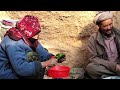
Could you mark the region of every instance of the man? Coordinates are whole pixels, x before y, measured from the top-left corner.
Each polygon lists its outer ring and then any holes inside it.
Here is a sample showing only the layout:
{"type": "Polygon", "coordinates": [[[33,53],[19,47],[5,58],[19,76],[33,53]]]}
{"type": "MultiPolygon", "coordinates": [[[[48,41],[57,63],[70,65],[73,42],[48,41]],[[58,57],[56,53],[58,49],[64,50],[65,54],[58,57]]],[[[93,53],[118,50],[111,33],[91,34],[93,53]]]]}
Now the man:
{"type": "Polygon", "coordinates": [[[119,72],[120,74],[120,64],[119,66],[120,60],[120,31],[116,29],[113,25],[113,16],[112,12],[106,11],[105,12],[101,12],[96,15],[93,21],[97,26],[98,24],[99,30],[98,28],[98,32],[95,33],[91,35],[91,36],[88,41],[88,48],[90,52],[91,56],[90,60],[91,62],[91,63],[87,65],[86,70],[86,71],[89,75],[91,78],[96,79],[100,79],[104,78],[108,76],[111,76],[120,75],[119,72]]]}
{"type": "Polygon", "coordinates": [[[44,73],[44,69],[45,67],[55,65],[57,62],[54,55],[50,53],[46,50],[43,47],[38,41],[39,35],[37,35],[41,32],[41,28],[38,20],[37,17],[29,15],[26,15],[16,23],[16,26],[11,28],[6,32],[5,36],[2,41],[0,45],[0,79],[27,79],[25,78],[34,79],[43,79],[44,73]]]}

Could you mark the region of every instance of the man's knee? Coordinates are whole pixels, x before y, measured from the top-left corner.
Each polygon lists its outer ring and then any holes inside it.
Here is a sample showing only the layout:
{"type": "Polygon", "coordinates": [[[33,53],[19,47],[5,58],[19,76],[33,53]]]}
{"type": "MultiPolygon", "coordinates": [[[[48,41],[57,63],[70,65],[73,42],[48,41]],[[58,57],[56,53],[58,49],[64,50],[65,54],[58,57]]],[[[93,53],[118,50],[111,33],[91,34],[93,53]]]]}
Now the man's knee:
{"type": "Polygon", "coordinates": [[[103,67],[97,64],[91,63],[87,65],[86,69],[85,69],[89,76],[92,77],[93,79],[97,79],[100,78],[101,75],[103,74],[100,72],[100,68],[102,69],[103,67]],[[101,67],[102,67],[102,68],[101,67]]]}
{"type": "Polygon", "coordinates": [[[92,63],[91,63],[87,65],[85,69],[87,73],[91,73],[96,71],[95,65],[92,63]]]}
{"type": "Polygon", "coordinates": [[[93,64],[95,63],[91,63],[87,65],[85,69],[86,72],[90,77],[94,79],[98,79],[99,77],[99,73],[97,69],[97,65],[93,64]]]}

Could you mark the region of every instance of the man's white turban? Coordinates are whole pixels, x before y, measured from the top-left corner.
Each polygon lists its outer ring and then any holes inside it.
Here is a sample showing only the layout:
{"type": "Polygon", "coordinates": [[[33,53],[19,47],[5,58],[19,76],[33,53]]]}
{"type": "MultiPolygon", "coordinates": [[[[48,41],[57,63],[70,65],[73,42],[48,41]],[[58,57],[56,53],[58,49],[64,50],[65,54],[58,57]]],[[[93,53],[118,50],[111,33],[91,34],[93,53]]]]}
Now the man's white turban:
{"type": "Polygon", "coordinates": [[[113,18],[113,13],[109,11],[103,11],[105,12],[100,12],[97,14],[96,15],[94,18],[93,22],[97,25],[102,21],[112,18],[111,19],[113,18]]]}

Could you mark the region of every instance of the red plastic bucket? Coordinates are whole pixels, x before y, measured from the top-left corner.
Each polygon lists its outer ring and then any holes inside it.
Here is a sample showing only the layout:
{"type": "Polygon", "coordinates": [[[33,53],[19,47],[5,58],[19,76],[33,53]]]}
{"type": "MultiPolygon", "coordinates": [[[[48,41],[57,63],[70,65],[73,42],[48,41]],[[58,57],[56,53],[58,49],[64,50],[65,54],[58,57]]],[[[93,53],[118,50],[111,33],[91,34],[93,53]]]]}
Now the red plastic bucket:
{"type": "Polygon", "coordinates": [[[70,67],[66,66],[54,66],[52,67],[47,71],[47,75],[50,77],[55,78],[62,78],[70,76],[69,75],[70,67]]]}

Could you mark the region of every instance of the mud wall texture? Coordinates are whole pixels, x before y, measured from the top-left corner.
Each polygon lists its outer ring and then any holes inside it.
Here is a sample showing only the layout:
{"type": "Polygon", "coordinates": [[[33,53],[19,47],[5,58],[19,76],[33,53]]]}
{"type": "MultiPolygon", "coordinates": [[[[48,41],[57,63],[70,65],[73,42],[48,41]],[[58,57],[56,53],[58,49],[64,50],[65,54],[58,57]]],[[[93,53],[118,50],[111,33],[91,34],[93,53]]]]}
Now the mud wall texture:
{"type": "MultiPolygon", "coordinates": [[[[61,52],[66,54],[66,61],[65,61],[61,64],[67,65],[71,67],[85,67],[88,63],[88,56],[89,54],[87,50],[86,44],[89,37],[92,33],[96,31],[98,27],[95,25],[94,25],[92,21],[97,11],[1,11],[0,14],[0,19],[19,19],[25,15],[30,14],[28,15],[33,15],[38,17],[42,28],[41,31],[39,40],[44,47],[48,49],[50,53],[56,54],[61,52]]],[[[120,18],[120,16],[119,18],[120,12],[118,11],[113,11],[114,16],[114,25],[118,28],[120,28],[120,21],[119,23],[120,18]]]]}

